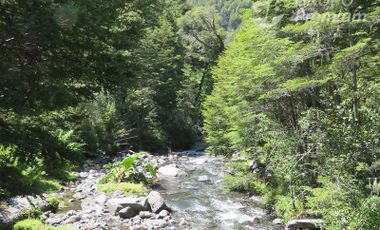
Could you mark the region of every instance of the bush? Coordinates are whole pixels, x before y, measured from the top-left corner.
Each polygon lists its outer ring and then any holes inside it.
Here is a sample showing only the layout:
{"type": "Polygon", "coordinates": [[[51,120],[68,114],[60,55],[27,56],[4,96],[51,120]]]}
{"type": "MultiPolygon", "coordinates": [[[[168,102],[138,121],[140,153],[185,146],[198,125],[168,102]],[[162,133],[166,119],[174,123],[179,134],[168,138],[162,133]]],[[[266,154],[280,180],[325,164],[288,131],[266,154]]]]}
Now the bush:
{"type": "Polygon", "coordinates": [[[371,197],[364,199],[363,199],[361,207],[356,215],[353,216],[350,226],[350,229],[380,229],[380,197],[376,196],[371,196],[371,197]]]}
{"type": "Polygon", "coordinates": [[[60,202],[59,198],[58,198],[54,196],[50,196],[48,199],[48,202],[51,207],[52,207],[54,213],[55,212],[58,210],[60,202]]]}
{"type": "Polygon", "coordinates": [[[102,178],[100,182],[104,184],[105,183],[119,183],[125,181],[135,183],[140,183],[149,184],[152,182],[147,179],[147,172],[152,176],[156,176],[156,169],[149,163],[143,161],[141,155],[141,154],[133,156],[127,157],[122,161],[114,163],[108,164],[107,167],[111,170],[108,174],[102,178]],[[142,167],[138,169],[137,165],[139,165],[142,167]],[[141,171],[144,166],[146,168],[142,171],[141,171]]]}
{"type": "Polygon", "coordinates": [[[307,197],[307,206],[313,211],[315,215],[319,215],[328,222],[328,229],[347,229],[350,222],[352,218],[353,213],[357,210],[356,204],[358,204],[360,199],[360,193],[358,192],[354,181],[348,178],[340,178],[340,180],[336,182],[324,177],[320,177],[318,181],[321,185],[321,187],[313,188],[306,188],[310,193],[311,191],[311,196],[307,197]]]}
{"type": "Polygon", "coordinates": [[[302,213],[304,209],[302,201],[298,199],[294,199],[294,201],[291,197],[285,196],[277,196],[275,200],[276,202],[274,208],[277,216],[279,216],[283,217],[285,221],[289,221],[293,218],[299,218],[302,213]]]}
{"type": "Polygon", "coordinates": [[[36,193],[36,194],[41,193],[52,191],[59,189],[61,186],[58,181],[51,179],[45,178],[45,173],[43,170],[43,164],[42,160],[36,159],[34,165],[31,165],[20,160],[19,157],[16,157],[16,153],[17,149],[14,147],[6,147],[0,144],[0,199],[6,198],[12,195],[16,195],[36,193]]]}
{"type": "Polygon", "coordinates": [[[37,219],[26,219],[16,223],[13,228],[13,230],[74,230],[70,228],[65,226],[57,227],[50,226],[43,224],[41,220],[37,219]]]}
{"type": "Polygon", "coordinates": [[[255,175],[249,168],[249,165],[247,161],[240,162],[236,161],[231,161],[226,164],[226,166],[229,170],[230,174],[224,176],[224,182],[226,187],[230,190],[243,192],[248,192],[253,193],[257,195],[261,195],[265,193],[267,189],[266,184],[259,180],[255,175]]]}
{"type": "Polygon", "coordinates": [[[39,218],[42,214],[42,210],[40,208],[34,207],[33,208],[25,210],[20,210],[18,214],[23,218],[39,218]]]}
{"type": "Polygon", "coordinates": [[[266,187],[265,183],[264,183],[260,181],[256,178],[254,176],[252,173],[246,173],[240,172],[233,175],[227,175],[223,177],[226,188],[233,191],[255,193],[253,194],[261,195],[265,193],[267,188],[266,187]]]}

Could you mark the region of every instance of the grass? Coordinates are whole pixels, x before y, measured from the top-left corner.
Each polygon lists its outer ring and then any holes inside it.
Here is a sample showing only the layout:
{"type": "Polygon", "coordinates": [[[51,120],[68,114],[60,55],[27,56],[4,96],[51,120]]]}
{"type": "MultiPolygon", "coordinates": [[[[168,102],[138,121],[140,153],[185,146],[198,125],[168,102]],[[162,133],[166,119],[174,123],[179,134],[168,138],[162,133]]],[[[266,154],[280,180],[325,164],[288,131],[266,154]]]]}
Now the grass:
{"type": "Polygon", "coordinates": [[[56,227],[50,226],[43,224],[41,220],[37,219],[26,219],[16,223],[13,228],[13,230],[72,230],[74,229],[64,226],[56,227]]]}
{"type": "Polygon", "coordinates": [[[119,190],[123,191],[125,195],[139,194],[143,194],[147,192],[148,191],[144,186],[142,183],[137,184],[133,183],[106,183],[104,184],[99,184],[98,189],[100,192],[111,193],[112,193],[119,190]]]}
{"type": "Polygon", "coordinates": [[[62,188],[62,186],[59,182],[58,180],[54,179],[47,178],[43,178],[36,181],[32,186],[32,187],[29,192],[33,193],[34,194],[50,193],[58,190],[62,188]]]}

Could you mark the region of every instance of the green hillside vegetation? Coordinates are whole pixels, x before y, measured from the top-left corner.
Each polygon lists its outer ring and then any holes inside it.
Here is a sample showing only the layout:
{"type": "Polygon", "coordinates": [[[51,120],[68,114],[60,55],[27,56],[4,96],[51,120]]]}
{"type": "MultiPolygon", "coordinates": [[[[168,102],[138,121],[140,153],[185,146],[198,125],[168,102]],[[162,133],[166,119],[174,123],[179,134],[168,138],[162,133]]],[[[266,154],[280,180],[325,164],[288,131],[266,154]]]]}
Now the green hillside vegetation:
{"type": "Polygon", "coordinates": [[[246,13],[243,22],[226,51],[219,59],[217,67],[213,69],[214,90],[203,105],[204,123],[210,153],[229,155],[236,152],[248,157],[251,164],[249,169],[243,167],[240,171],[248,170],[250,174],[237,172],[227,181],[235,181],[230,187],[265,195],[267,204],[273,207],[278,215],[288,220],[292,218],[313,217],[321,217],[328,221],[328,229],[379,229],[379,198],[369,184],[368,178],[378,177],[380,120],[379,101],[379,30],[374,16],[379,13],[380,7],[370,1],[355,2],[348,7],[343,7],[337,2],[332,6],[318,7],[311,4],[303,7],[309,11],[314,11],[313,16],[308,20],[295,21],[288,13],[297,11],[298,6],[289,1],[283,1],[281,5],[270,5],[269,11],[261,9],[246,13]],[[320,21],[321,16],[343,14],[347,15],[359,11],[366,14],[366,20],[357,20],[353,17],[330,17],[335,20],[320,21]],[[247,187],[247,180],[255,184],[247,187]],[[276,20],[277,15],[283,16],[280,21],[276,20]]]}
{"type": "MultiPolygon", "coordinates": [[[[321,1],[207,0],[122,0],[66,1],[38,0],[31,1],[1,0],[0,8],[0,201],[16,195],[37,194],[59,190],[65,182],[76,179],[71,171],[78,170],[89,156],[114,156],[127,150],[144,151],[157,154],[190,149],[197,141],[204,140],[208,143],[207,153],[226,156],[229,160],[225,184],[231,190],[265,196],[264,206],[286,221],[296,218],[321,218],[327,221],[327,229],[380,229],[380,33],[379,26],[380,4],[375,0],[352,1],[331,0],[325,5],[321,1]]],[[[98,189],[111,193],[117,187],[127,194],[146,192],[146,186],[152,185],[143,175],[136,173],[133,162],[123,166],[117,163],[109,165],[109,172],[98,189]]],[[[34,220],[27,220],[26,226],[30,223],[51,229],[34,220]]],[[[155,170],[149,166],[146,170],[155,174],[155,170]]]]}

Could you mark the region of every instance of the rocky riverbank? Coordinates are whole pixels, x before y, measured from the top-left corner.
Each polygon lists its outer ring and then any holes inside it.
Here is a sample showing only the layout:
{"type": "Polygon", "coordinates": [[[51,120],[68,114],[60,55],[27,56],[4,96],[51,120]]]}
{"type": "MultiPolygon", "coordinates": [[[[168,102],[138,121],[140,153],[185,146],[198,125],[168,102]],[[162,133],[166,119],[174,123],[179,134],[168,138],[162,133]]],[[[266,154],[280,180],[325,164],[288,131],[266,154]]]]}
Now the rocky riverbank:
{"type": "MultiPolygon", "coordinates": [[[[20,196],[12,198],[2,203],[0,210],[0,229],[10,229],[15,222],[26,217],[28,215],[21,215],[36,209],[43,211],[42,218],[45,223],[49,225],[56,226],[66,225],[75,229],[152,229],[162,228],[173,222],[170,216],[170,208],[167,206],[160,193],[153,191],[144,196],[127,196],[121,191],[116,191],[112,193],[103,193],[98,191],[99,180],[106,175],[107,171],[104,167],[104,163],[111,161],[103,158],[94,158],[96,159],[86,161],[81,172],[74,173],[78,178],[75,182],[71,182],[59,192],[52,194],[44,194],[40,196],[20,196]],[[48,202],[49,197],[55,197],[61,200],[65,200],[64,204],[60,204],[58,212],[54,213],[53,207],[48,202]]],[[[154,156],[146,155],[144,160],[151,163],[154,167],[159,167],[173,160],[176,156],[154,156]]],[[[114,159],[114,162],[123,158],[119,157],[114,159]]],[[[161,170],[165,175],[165,170],[161,170]]]]}
{"type": "MultiPolygon", "coordinates": [[[[55,226],[66,225],[75,229],[91,229],[95,230],[108,229],[155,229],[162,228],[174,223],[170,215],[170,209],[166,204],[160,193],[156,191],[151,191],[148,195],[142,196],[127,196],[121,191],[116,191],[110,194],[99,192],[97,188],[100,180],[107,172],[99,163],[91,162],[85,168],[90,169],[76,174],[81,179],[70,188],[66,188],[62,195],[69,194],[73,194],[68,207],[62,207],[65,212],[60,211],[55,214],[51,212],[46,212],[43,216],[47,224],[55,226]],[[69,206],[73,207],[72,211],[69,206]]],[[[174,159],[174,156],[152,156],[146,155],[144,161],[149,162],[156,167],[160,167],[174,159]]]]}
{"type": "MultiPolygon", "coordinates": [[[[144,169],[147,162],[158,168],[157,175],[157,185],[155,189],[141,195],[126,195],[123,191],[117,190],[111,193],[100,192],[98,188],[99,182],[106,174],[108,170],[104,168],[104,163],[110,161],[103,159],[95,159],[87,162],[84,166],[82,171],[76,173],[77,180],[68,184],[62,191],[53,195],[64,202],[59,207],[58,212],[54,213],[47,200],[47,195],[35,197],[17,197],[10,200],[0,212],[2,222],[6,220],[8,226],[21,218],[19,210],[26,210],[35,207],[40,207],[44,211],[42,218],[45,223],[52,226],[66,226],[81,230],[165,229],[254,229],[259,230],[284,229],[284,225],[280,219],[275,220],[263,209],[259,208],[262,199],[258,197],[252,197],[248,199],[241,194],[226,191],[223,186],[222,179],[225,172],[223,158],[204,155],[202,152],[191,151],[165,156],[159,156],[143,155],[143,164],[137,165],[139,171],[144,169]]],[[[289,230],[299,225],[299,221],[288,225],[289,230]]],[[[114,160],[121,160],[121,157],[114,160]]]]}

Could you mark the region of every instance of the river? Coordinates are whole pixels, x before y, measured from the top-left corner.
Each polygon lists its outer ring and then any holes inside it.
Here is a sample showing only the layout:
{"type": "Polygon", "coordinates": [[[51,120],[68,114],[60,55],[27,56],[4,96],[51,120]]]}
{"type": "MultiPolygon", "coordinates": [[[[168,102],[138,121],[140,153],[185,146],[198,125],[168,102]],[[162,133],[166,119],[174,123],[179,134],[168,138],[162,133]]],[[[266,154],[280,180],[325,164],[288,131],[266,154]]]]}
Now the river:
{"type": "Polygon", "coordinates": [[[174,163],[179,169],[185,171],[188,176],[174,177],[164,177],[159,180],[156,188],[163,196],[166,203],[172,210],[171,218],[166,221],[155,218],[156,214],[152,214],[154,218],[142,219],[138,216],[130,219],[123,219],[108,210],[108,200],[125,197],[120,190],[110,194],[100,193],[97,189],[99,180],[107,172],[99,166],[94,170],[94,165],[79,174],[81,178],[74,186],[65,190],[63,199],[73,201],[68,203],[66,207],[62,207],[57,214],[50,214],[46,222],[55,226],[67,224],[75,229],[103,229],[113,230],[136,229],[166,229],[175,230],[179,229],[210,230],[233,230],[238,229],[269,230],[276,229],[265,209],[259,208],[242,193],[228,191],[223,184],[223,177],[226,173],[225,164],[225,158],[206,155],[202,152],[190,151],[167,156],[150,156],[151,160],[162,160],[161,166],[174,163]]]}
{"type": "Polygon", "coordinates": [[[256,207],[245,198],[243,194],[234,192],[228,192],[223,184],[223,177],[226,172],[224,165],[226,160],[222,157],[218,157],[206,155],[202,152],[190,152],[190,154],[177,158],[176,163],[179,168],[185,171],[188,175],[180,178],[160,181],[160,191],[164,196],[166,201],[173,210],[173,218],[175,218],[177,223],[181,223],[181,219],[185,219],[189,226],[184,229],[247,229],[262,230],[277,229],[273,225],[268,216],[266,210],[256,207]]]}

